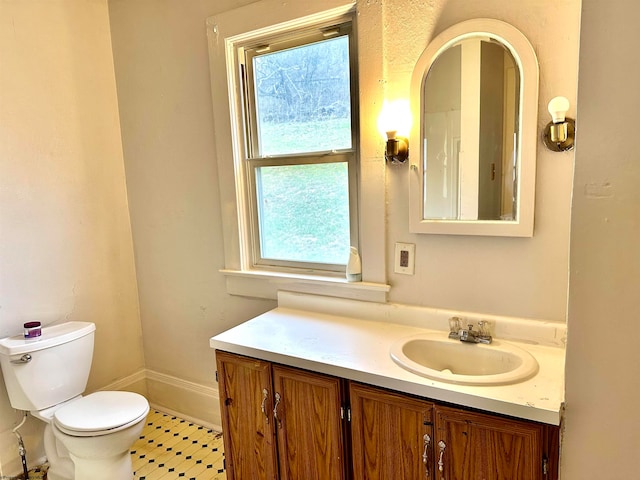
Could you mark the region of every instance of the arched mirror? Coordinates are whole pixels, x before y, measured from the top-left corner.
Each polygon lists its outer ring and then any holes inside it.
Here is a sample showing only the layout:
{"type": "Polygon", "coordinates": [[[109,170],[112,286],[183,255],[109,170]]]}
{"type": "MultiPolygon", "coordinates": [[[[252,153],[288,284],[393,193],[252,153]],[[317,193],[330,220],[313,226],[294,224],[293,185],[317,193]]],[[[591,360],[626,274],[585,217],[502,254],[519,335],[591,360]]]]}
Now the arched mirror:
{"type": "Polygon", "coordinates": [[[410,226],[413,233],[516,236],[532,236],[535,192],[536,134],[538,94],[538,66],[534,50],[524,35],[506,23],[490,19],[477,19],[460,23],[444,31],[431,42],[416,64],[412,79],[411,92],[412,113],[415,119],[411,142],[410,195],[410,226]]]}

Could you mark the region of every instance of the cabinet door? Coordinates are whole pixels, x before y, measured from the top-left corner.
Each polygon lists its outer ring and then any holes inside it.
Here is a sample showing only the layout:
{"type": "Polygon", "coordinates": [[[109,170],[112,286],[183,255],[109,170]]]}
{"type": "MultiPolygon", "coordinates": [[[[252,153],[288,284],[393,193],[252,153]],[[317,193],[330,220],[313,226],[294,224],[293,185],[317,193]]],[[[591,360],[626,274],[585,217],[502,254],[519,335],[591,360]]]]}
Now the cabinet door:
{"type": "Polygon", "coordinates": [[[543,455],[544,429],[542,425],[449,408],[435,406],[435,462],[441,461],[442,469],[436,472],[436,480],[541,480],[543,476],[543,455]]]}
{"type": "Polygon", "coordinates": [[[271,414],[273,410],[271,368],[270,363],[223,352],[216,351],[219,387],[226,466],[227,480],[276,480],[278,476],[274,423],[271,414]]]}
{"type": "Polygon", "coordinates": [[[281,480],[340,480],[345,478],[345,455],[342,431],[341,406],[342,383],[341,379],[280,366],[273,366],[273,374],[277,419],[276,418],[280,473],[281,480]]]}
{"type": "Polygon", "coordinates": [[[351,382],[350,387],[351,419],[351,434],[354,480],[403,480],[432,479],[434,470],[433,456],[432,403],[397,393],[391,392],[351,382]]]}

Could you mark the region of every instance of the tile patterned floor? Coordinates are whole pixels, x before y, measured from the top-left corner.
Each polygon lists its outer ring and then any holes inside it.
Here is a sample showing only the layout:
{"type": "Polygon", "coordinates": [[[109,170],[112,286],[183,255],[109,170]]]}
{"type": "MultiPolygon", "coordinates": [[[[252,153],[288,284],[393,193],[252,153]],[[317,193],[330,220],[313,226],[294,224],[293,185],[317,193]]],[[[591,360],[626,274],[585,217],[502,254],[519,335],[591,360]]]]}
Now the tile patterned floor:
{"type": "MultiPolygon", "coordinates": [[[[131,453],[135,480],[226,480],[224,469],[224,458],[222,434],[171,415],[152,409],[148,415],[145,427],[138,441],[132,446],[131,453]]],[[[44,464],[29,471],[29,480],[46,480],[48,465],[44,464]]],[[[15,480],[22,479],[25,475],[19,475],[15,480]]]]}
{"type": "Polygon", "coordinates": [[[223,463],[224,456],[223,451],[222,434],[192,423],[180,418],[157,411],[151,410],[147,418],[147,422],[139,440],[133,445],[131,452],[135,480],[226,480],[223,463]]]}

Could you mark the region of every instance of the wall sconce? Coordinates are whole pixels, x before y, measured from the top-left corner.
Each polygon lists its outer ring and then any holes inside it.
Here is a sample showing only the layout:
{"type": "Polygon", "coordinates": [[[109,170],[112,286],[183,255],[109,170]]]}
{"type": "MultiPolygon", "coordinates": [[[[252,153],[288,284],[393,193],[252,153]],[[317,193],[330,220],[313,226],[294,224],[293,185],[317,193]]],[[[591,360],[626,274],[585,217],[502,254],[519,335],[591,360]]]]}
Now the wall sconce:
{"type": "Polygon", "coordinates": [[[387,163],[396,164],[403,164],[407,162],[409,155],[409,144],[408,137],[412,123],[409,102],[408,100],[397,100],[393,102],[387,102],[385,99],[382,110],[378,118],[378,129],[386,142],[385,151],[385,159],[387,163]]]}
{"type": "Polygon", "coordinates": [[[387,141],[386,139],[385,157],[386,163],[399,164],[404,164],[408,159],[409,152],[408,145],[408,138],[396,135],[397,131],[387,131],[386,133],[387,141]]]}
{"type": "Polygon", "coordinates": [[[568,99],[561,96],[553,98],[548,105],[548,110],[552,118],[551,122],[547,124],[544,130],[543,139],[544,144],[551,150],[557,152],[567,151],[572,149],[574,145],[575,135],[575,122],[572,118],[565,117],[570,105],[568,99]]]}

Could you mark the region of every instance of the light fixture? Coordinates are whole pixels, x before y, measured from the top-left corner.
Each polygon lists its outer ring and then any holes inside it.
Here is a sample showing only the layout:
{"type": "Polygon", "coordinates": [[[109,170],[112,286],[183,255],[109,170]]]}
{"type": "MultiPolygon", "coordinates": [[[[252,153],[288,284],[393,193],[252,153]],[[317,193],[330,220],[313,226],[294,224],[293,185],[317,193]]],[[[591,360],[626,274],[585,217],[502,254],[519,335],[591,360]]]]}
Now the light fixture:
{"type": "Polygon", "coordinates": [[[567,98],[559,96],[553,98],[548,105],[548,110],[553,120],[547,124],[544,130],[543,139],[544,144],[552,151],[561,152],[573,149],[575,137],[575,122],[573,119],[566,117],[566,112],[568,111],[570,104],[567,98]]]}
{"type": "Polygon", "coordinates": [[[409,144],[408,137],[411,126],[411,119],[410,108],[408,100],[397,100],[393,102],[389,102],[385,100],[383,106],[382,110],[378,118],[378,128],[386,143],[385,152],[385,159],[387,163],[396,164],[404,164],[408,160],[409,152],[409,144]]]}

